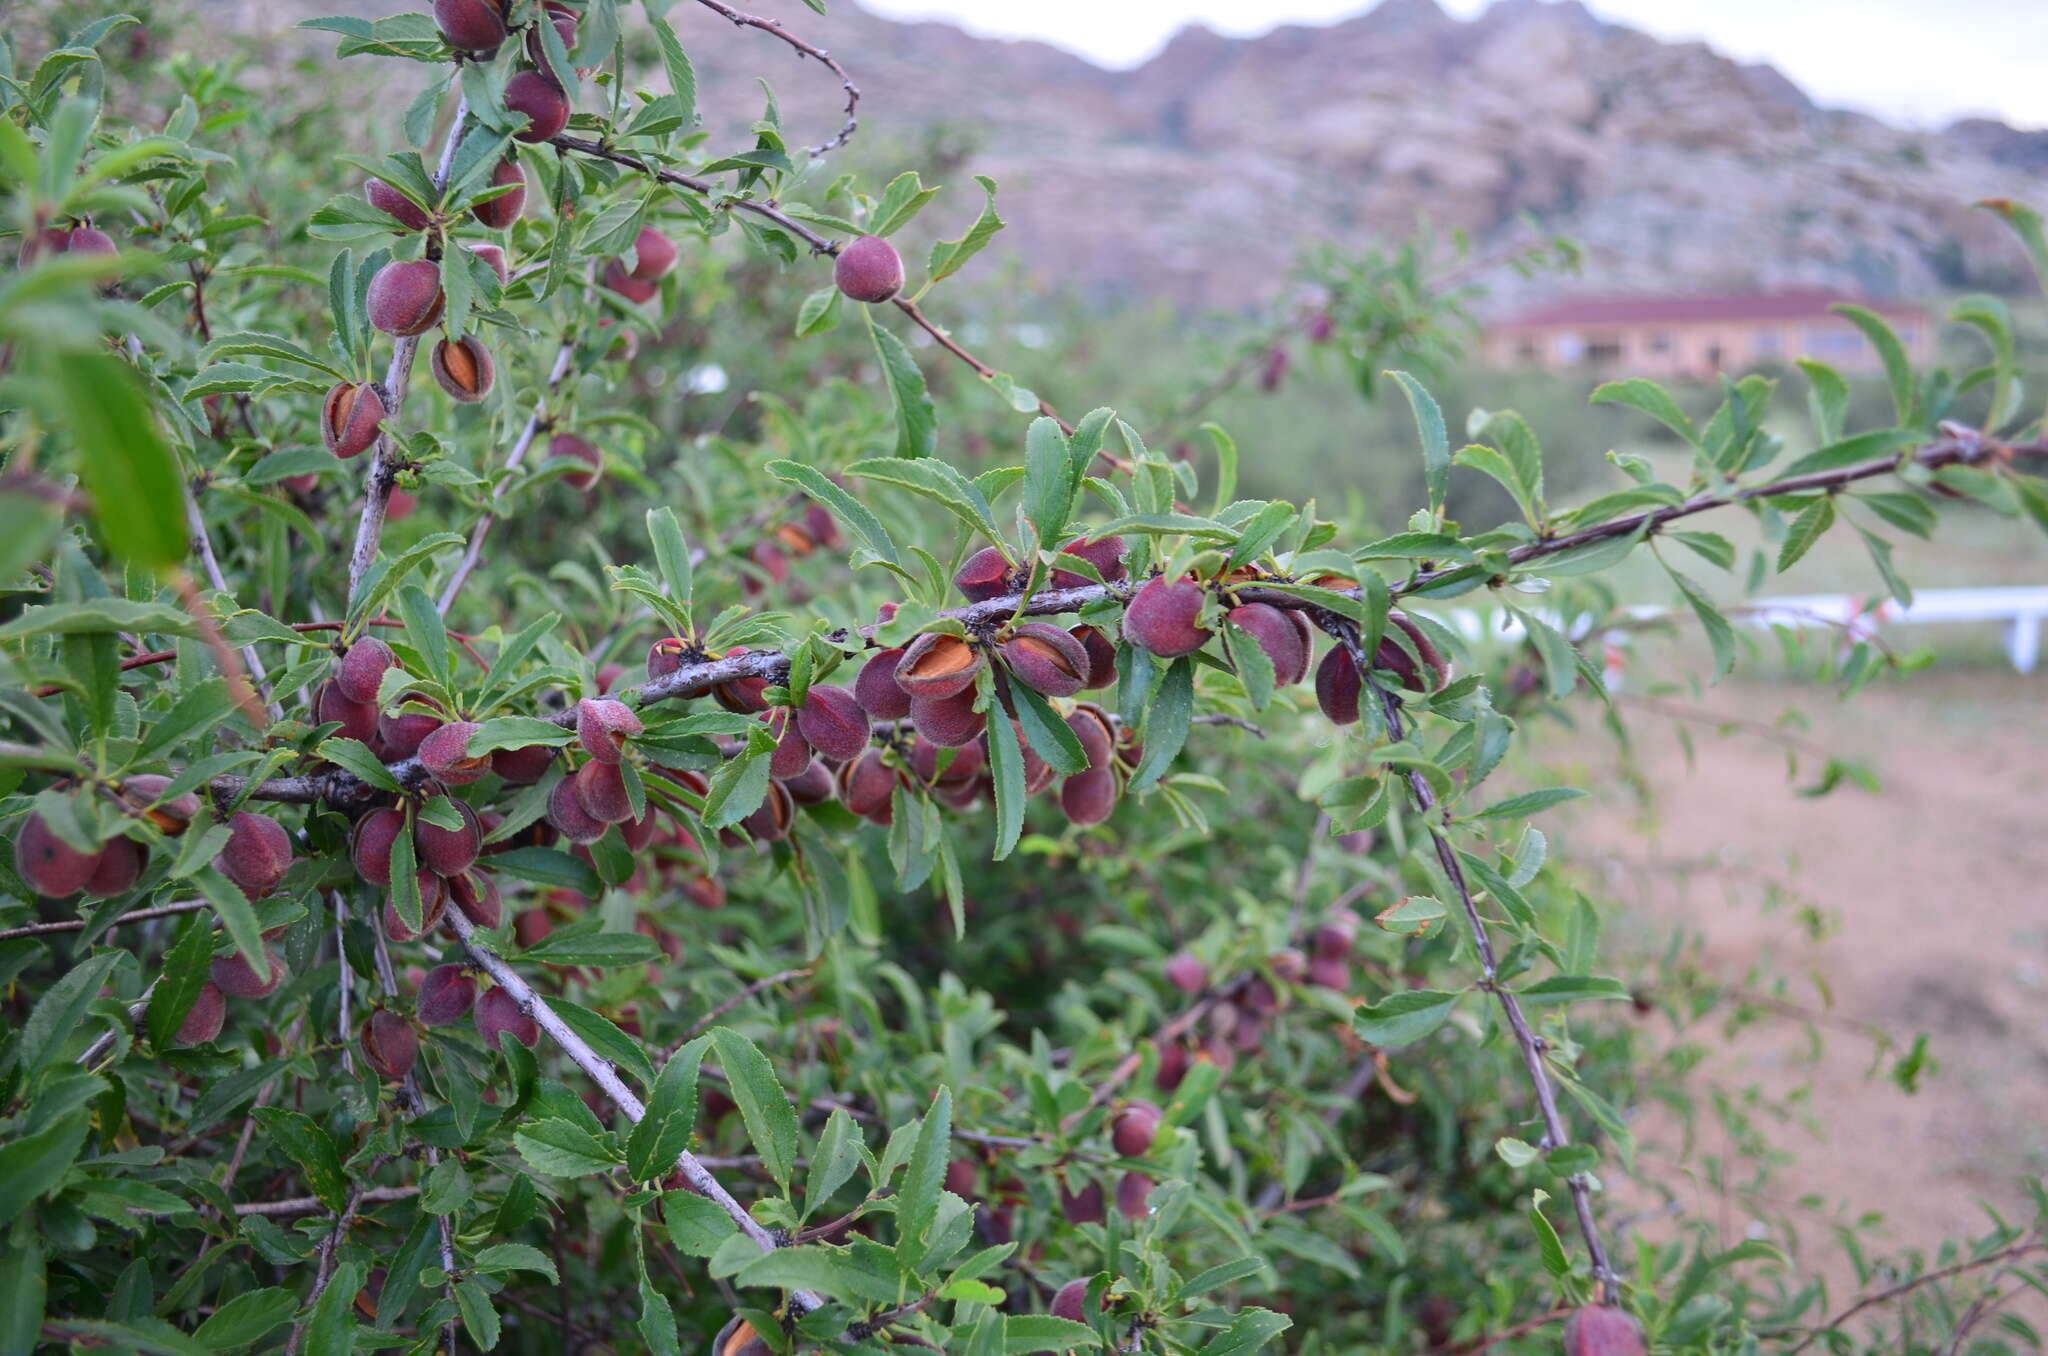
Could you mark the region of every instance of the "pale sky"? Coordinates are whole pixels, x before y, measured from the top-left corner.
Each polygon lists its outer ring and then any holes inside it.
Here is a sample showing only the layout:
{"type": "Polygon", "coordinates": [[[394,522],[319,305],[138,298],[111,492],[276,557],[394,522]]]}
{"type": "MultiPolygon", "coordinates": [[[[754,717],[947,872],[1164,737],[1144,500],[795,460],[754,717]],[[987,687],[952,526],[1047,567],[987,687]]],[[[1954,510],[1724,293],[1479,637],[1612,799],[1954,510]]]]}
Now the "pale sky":
{"type": "MultiPolygon", "coordinates": [[[[1936,125],[1968,113],[1992,113],[2021,126],[2048,128],[2048,0],[1586,0],[1598,15],[1670,39],[1702,39],[1736,60],[1770,62],[1823,104],[1859,108],[1901,124],[1936,125]]],[[[1177,28],[1196,21],[1232,35],[1253,35],[1282,22],[1325,23],[1364,11],[1374,0],[986,0],[861,0],[865,7],[898,17],[947,18],[983,35],[1041,38],[1111,66],[1134,66],[1158,49],[1177,28]]],[[[1465,18],[1484,10],[1489,0],[1437,0],[1446,9],[1465,18]]]]}

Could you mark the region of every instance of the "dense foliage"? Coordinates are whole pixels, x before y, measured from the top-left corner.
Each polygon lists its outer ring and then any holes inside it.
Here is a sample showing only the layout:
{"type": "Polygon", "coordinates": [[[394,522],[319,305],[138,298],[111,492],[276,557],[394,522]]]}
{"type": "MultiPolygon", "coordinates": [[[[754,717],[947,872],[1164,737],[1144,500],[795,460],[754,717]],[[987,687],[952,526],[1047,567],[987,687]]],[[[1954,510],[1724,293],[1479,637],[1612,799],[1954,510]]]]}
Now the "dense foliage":
{"type": "MultiPolygon", "coordinates": [[[[1769,1244],[1618,1226],[1608,1202],[1654,1181],[1633,1156],[1637,1106],[1681,1097],[1686,1055],[1649,1038],[1650,1002],[1607,973],[1599,908],[1550,857],[1539,815],[1575,795],[1516,749],[1533,717],[1602,701],[1597,641],[1618,606],[1604,574],[1639,552],[1664,568],[1712,679],[1744,649],[1698,570],[1753,589],[1836,530],[1860,536],[1884,591],[1905,598],[1886,537],[1935,530],[1944,500],[2048,522],[2010,320],[1993,297],[1956,307],[1984,357],[1965,372],[1915,371],[1877,316],[1851,313],[1885,360],[1890,419],[1852,429],[1849,382],[1806,363],[1810,449],[1772,432],[1773,380],[1732,381],[1703,420],[1643,380],[1596,392],[1688,449],[1677,484],[1633,455],[1580,507],[1554,505],[1536,432],[1513,412],[1476,412],[1458,449],[1425,380],[1456,365],[1468,316],[1420,250],[1312,261],[1318,302],[1193,384],[1153,438],[1106,406],[1071,421],[924,311],[1002,229],[993,183],[965,205],[904,174],[835,175],[860,107],[849,73],[846,127],[785,132],[771,95],[749,146],[707,145],[669,6],[437,0],[433,15],[317,20],[343,69],[409,92],[373,120],[375,150],[321,107],[276,107],[222,63],[156,62],[126,15],[7,45],[0,164],[20,267],[1,284],[0,813],[0,973],[11,985],[0,1057],[0,1350],[509,1350],[1341,1352],[1951,1350],[1996,1311],[1967,1287],[2039,1266],[2040,1226],[1995,1224],[1947,1258],[1858,1263],[1885,1304],[1851,1312],[1769,1244]],[[1245,378],[1281,389],[1295,340],[1414,415],[1417,506],[1238,497],[1238,444],[1198,416],[1209,392],[1245,378]],[[1706,514],[1752,514],[1776,552],[1743,560],[1706,514]]],[[[738,25],[723,40],[818,47],[706,0],[738,25]]],[[[1887,667],[1859,644],[1833,672],[1851,690],[1887,667]]],[[[1997,209],[2041,256],[2037,216],[1997,209]]]]}

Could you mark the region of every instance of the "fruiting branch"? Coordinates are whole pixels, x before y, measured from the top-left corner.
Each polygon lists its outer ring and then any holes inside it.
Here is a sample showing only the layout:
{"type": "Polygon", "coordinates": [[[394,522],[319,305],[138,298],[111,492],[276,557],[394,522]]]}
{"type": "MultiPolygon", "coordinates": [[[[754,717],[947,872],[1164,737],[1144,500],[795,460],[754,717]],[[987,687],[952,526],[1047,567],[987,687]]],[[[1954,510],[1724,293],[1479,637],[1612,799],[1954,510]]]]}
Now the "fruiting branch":
{"type": "Polygon", "coordinates": [[[698,0],[702,4],[739,26],[752,27],[771,34],[792,47],[800,56],[814,58],[837,76],[848,98],[844,108],[846,120],[836,135],[824,143],[807,149],[814,159],[848,144],[857,127],[856,109],[861,96],[859,90],[841,64],[825,50],[814,46],[784,29],[778,20],[741,12],[716,0],[698,0]]]}

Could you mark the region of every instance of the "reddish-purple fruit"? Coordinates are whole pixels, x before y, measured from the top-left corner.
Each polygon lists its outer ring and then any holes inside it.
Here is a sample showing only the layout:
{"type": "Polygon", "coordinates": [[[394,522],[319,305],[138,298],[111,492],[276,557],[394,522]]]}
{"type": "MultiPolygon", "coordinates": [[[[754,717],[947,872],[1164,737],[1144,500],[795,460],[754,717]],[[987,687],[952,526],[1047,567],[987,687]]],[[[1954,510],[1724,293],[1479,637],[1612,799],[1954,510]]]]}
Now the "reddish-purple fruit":
{"type": "Polygon", "coordinates": [[[488,350],[473,336],[466,335],[456,340],[444,339],[436,343],[430,355],[430,369],[437,384],[453,399],[460,403],[478,403],[486,397],[495,384],[495,364],[488,350]]]}
{"type": "Polygon", "coordinates": [[[1632,1316],[1618,1307],[1593,1305],[1581,1308],[1568,1320],[1564,1334],[1565,1356],[1642,1356],[1646,1349],[1640,1327],[1632,1316]]]}
{"type": "Polygon", "coordinates": [[[388,411],[374,383],[341,382],[332,387],[324,399],[322,409],[322,442],[336,458],[351,458],[366,450],[375,442],[388,411]]]}
{"type": "Polygon", "coordinates": [[[1288,686],[1300,681],[1306,675],[1309,652],[1299,628],[1282,609],[1263,603],[1250,603],[1231,609],[1228,620],[1257,644],[1273,667],[1276,686],[1288,686]]]}
{"type": "Polygon", "coordinates": [[[856,701],[874,720],[900,720],[908,716],[910,699],[898,683],[896,670],[905,651],[900,647],[880,650],[864,664],[856,679],[853,690],[856,701]]]}
{"type": "Polygon", "coordinates": [[[1157,1068],[1153,1081],[1162,1091],[1170,1093],[1176,1090],[1184,1080],[1192,1065],[1192,1058],[1186,1046],[1177,1040],[1160,1048],[1157,1068]]]}
{"type": "Polygon", "coordinates": [[[223,1028],[225,1015],[225,995],[217,985],[210,981],[202,985],[198,995],[173,1038],[172,1043],[183,1046],[201,1045],[214,1040],[223,1028]]]}
{"type": "Polygon", "coordinates": [[[1026,686],[1048,697],[1062,698],[1074,695],[1086,686],[1091,668],[1090,658],[1082,643],[1067,631],[1048,622],[1025,622],[1013,628],[1010,638],[1000,645],[999,653],[1011,673],[1026,686]]]}
{"type": "Polygon", "coordinates": [[[522,748],[494,750],[491,756],[491,770],[509,785],[519,786],[531,785],[540,781],[554,761],[555,749],[548,745],[533,745],[522,748]]]}
{"type": "Polygon", "coordinates": [[[269,818],[244,811],[236,813],[230,821],[230,837],[213,864],[252,898],[269,893],[283,879],[293,859],[290,835],[280,824],[269,818]]]}
{"type": "Polygon", "coordinates": [[[419,864],[444,877],[456,876],[468,870],[480,855],[482,843],[482,829],[475,813],[466,803],[448,798],[440,798],[456,809],[461,825],[453,830],[440,827],[421,817],[415,822],[415,847],[419,864]]]}
{"type": "Polygon", "coordinates": [[[776,708],[759,714],[759,719],[768,729],[770,735],[775,741],[775,747],[770,756],[769,766],[771,778],[781,781],[800,776],[812,765],[812,749],[802,734],[792,712],[787,708],[776,708]]]}
{"type": "Polygon", "coordinates": [[[1151,1150],[1161,1124],[1162,1112],[1158,1106],[1148,1101],[1136,1100],[1124,1107],[1111,1122],[1112,1145],[1120,1156],[1133,1158],[1144,1157],[1151,1150]]]}
{"type": "MultiPolygon", "coordinates": [[[[574,50],[579,17],[565,6],[551,1],[543,5],[545,16],[552,25],[565,53],[574,50]]],[[[536,24],[528,29],[526,44],[528,56],[538,66],[545,65],[542,40],[536,24]]]]}
{"type": "Polygon", "coordinates": [[[376,1010],[365,1022],[361,1030],[360,1045],[366,1061],[375,1071],[390,1079],[403,1079],[412,1071],[418,1055],[418,1038],[410,1024],[398,1014],[385,1010],[376,1010]]]}
{"type": "Polygon", "coordinates": [[[549,458],[565,458],[583,462],[593,469],[586,472],[573,472],[562,477],[565,484],[578,491],[587,491],[595,487],[603,470],[603,456],[595,446],[572,434],[559,434],[551,438],[548,451],[549,458]]]}
{"type": "Polygon", "coordinates": [[[433,711],[420,710],[416,705],[431,700],[416,695],[406,698],[399,711],[381,714],[378,719],[378,733],[383,745],[384,756],[391,758],[415,757],[427,738],[446,724],[437,703],[433,711]]]}
{"type": "Polygon", "coordinates": [[[566,93],[556,81],[535,70],[521,70],[506,85],[505,103],[509,112],[526,115],[530,120],[526,128],[514,134],[517,140],[530,144],[548,141],[560,133],[566,125],[570,114],[570,104],[566,93]]]}
{"type": "Polygon", "coordinates": [[[1350,725],[1360,719],[1361,675],[1347,648],[1340,644],[1331,648],[1318,665],[1315,676],[1315,686],[1318,703],[1326,718],[1336,725],[1350,725]]]}
{"type": "Polygon", "coordinates": [[[1113,756],[1114,733],[1105,714],[1093,704],[1084,704],[1075,708],[1066,718],[1067,725],[1080,744],[1086,757],[1088,770],[1107,770],[1113,756]]]}
{"type": "Polygon", "coordinates": [[[508,36],[502,0],[434,0],[432,8],[436,24],[448,46],[473,54],[487,54],[495,50],[508,36]]]}
{"type": "Polygon", "coordinates": [[[1310,984],[1340,992],[1348,992],[1350,985],[1350,969],[1345,960],[1318,955],[1310,960],[1307,977],[1310,984]]]}
{"type": "Polygon", "coordinates": [[[472,214],[481,225],[494,230],[508,230],[522,214],[527,192],[523,170],[516,156],[507,156],[494,168],[489,186],[517,185],[508,192],[472,207],[472,214]]]}
{"type": "Polygon", "coordinates": [[[449,878],[447,884],[449,897],[469,921],[478,927],[495,928],[502,922],[503,911],[501,895],[493,877],[481,871],[469,871],[449,878]]]}
{"type": "Polygon", "coordinates": [[[486,1046],[493,1049],[502,1048],[502,1039],[507,1036],[530,1048],[538,1044],[541,1031],[534,1019],[525,1013],[510,992],[502,988],[493,988],[482,993],[476,1001],[474,1016],[475,1025],[486,1046]]]}
{"type": "Polygon", "coordinates": [[[1169,960],[1164,968],[1164,974],[1169,983],[1184,993],[1191,995],[1200,993],[1208,984],[1208,970],[1205,964],[1190,952],[1182,951],[1169,960]]]}
{"type": "Polygon", "coordinates": [[[843,767],[837,778],[841,800],[852,813],[878,823],[888,823],[891,817],[893,792],[898,782],[898,773],[888,766],[879,750],[871,749],[843,767]]]}
{"type": "Polygon", "coordinates": [[[1207,595],[1200,585],[1185,576],[1171,580],[1157,576],[1140,587],[1127,606],[1121,626],[1126,640],[1160,658],[1173,658],[1196,652],[1210,639],[1211,633],[1197,624],[1207,595]]]}
{"type": "Polygon", "coordinates": [[[1117,786],[1113,770],[1102,766],[1066,778],[1062,785],[1060,798],[1063,812],[1071,823],[1084,827],[1102,823],[1113,811],[1117,796],[1117,786]]]}
{"type": "Polygon", "coordinates": [[[910,768],[923,783],[943,788],[957,788],[978,779],[986,768],[985,754],[979,743],[955,747],[944,769],[938,767],[942,747],[926,740],[918,740],[911,749],[910,768]]]}
{"type": "Polygon", "coordinates": [[[622,702],[607,698],[582,699],[578,704],[576,729],[579,743],[584,750],[600,762],[616,764],[621,761],[626,740],[641,733],[644,727],[636,713],[622,702]]]}
{"type": "MultiPolygon", "coordinates": [[[[1062,546],[1059,552],[1086,561],[1094,567],[1104,582],[1116,582],[1126,577],[1124,558],[1127,553],[1126,543],[1119,535],[1094,539],[1075,539],[1062,546]]],[[[1056,569],[1051,574],[1051,586],[1058,589],[1081,587],[1095,582],[1073,571],[1056,569]]]]}
{"type": "Polygon", "coordinates": [[[441,725],[423,738],[418,746],[417,757],[428,772],[445,785],[462,785],[478,781],[491,770],[490,754],[471,755],[468,750],[469,741],[482,728],[474,722],[457,721],[441,725]]]}
{"type": "Polygon", "coordinates": [[[504,251],[499,245],[478,242],[465,244],[464,248],[485,263],[497,277],[501,286],[509,284],[510,272],[504,251]]]}
{"type": "Polygon", "coordinates": [[[1012,591],[1012,567],[1008,559],[998,548],[991,546],[980,549],[966,560],[953,577],[954,584],[970,602],[980,602],[1003,596],[1012,591]]]}
{"type": "Polygon", "coordinates": [[[444,964],[429,971],[420,984],[416,1004],[416,1015],[422,1024],[430,1027],[450,1024],[469,1014],[476,1003],[477,993],[475,982],[464,966],[457,964],[444,964]]]}
{"type": "Polygon", "coordinates": [[[689,646],[680,638],[671,636],[657,641],[649,648],[646,662],[647,676],[650,681],[668,676],[681,668],[689,646]]]}
{"type": "Polygon", "coordinates": [[[445,301],[438,262],[427,259],[388,262],[372,279],[367,290],[366,307],[371,325],[382,332],[402,337],[418,335],[433,327],[440,319],[445,301]]]}
{"type": "Polygon", "coordinates": [[[635,277],[622,260],[614,259],[607,263],[600,277],[600,285],[632,304],[639,305],[652,300],[659,294],[658,282],[635,277]]]}
{"type": "Polygon", "coordinates": [[[84,892],[90,896],[107,898],[127,893],[139,878],[146,862],[146,854],[140,844],[130,839],[116,836],[103,845],[92,873],[84,887],[84,892]]]}
{"type": "Polygon", "coordinates": [[[584,764],[571,779],[578,802],[592,818],[604,824],[624,823],[632,818],[632,810],[621,765],[592,760],[584,764]]]}
{"type": "Polygon", "coordinates": [[[1096,690],[1113,686],[1117,680],[1116,651],[1114,643],[1099,629],[1091,625],[1083,624],[1074,627],[1069,633],[1081,644],[1089,662],[1089,667],[1082,690],[1096,690]]]}
{"type": "Polygon", "coordinates": [[[770,842],[779,841],[787,836],[793,823],[795,810],[794,802],[781,782],[769,781],[767,796],[759,807],[742,821],[742,826],[751,837],[758,841],[770,842]]]}
{"type": "Polygon", "coordinates": [[[930,742],[941,747],[959,748],[970,744],[980,736],[986,727],[985,715],[974,709],[975,691],[969,688],[944,697],[912,697],[910,719],[917,733],[930,742]]]}
{"type": "Polygon", "coordinates": [[[832,772],[825,763],[814,759],[797,777],[782,779],[782,783],[797,806],[812,806],[822,804],[834,798],[836,793],[836,783],[832,772]]]}
{"type": "Polygon", "coordinates": [[[118,248],[108,234],[89,225],[80,225],[71,230],[67,238],[66,253],[104,256],[118,253],[118,248]]]}
{"type": "Polygon", "coordinates": [[[842,293],[852,300],[869,303],[885,302],[897,294],[905,280],[902,261],[896,249],[881,237],[869,235],[856,239],[841,250],[835,263],[835,282],[842,293]]]}
{"type": "Polygon", "coordinates": [[[379,720],[376,705],[350,700],[330,682],[321,685],[316,691],[314,699],[316,724],[338,722],[341,727],[337,734],[366,744],[377,737],[379,720]]]}
{"type": "Polygon", "coordinates": [[[139,774],[125,779],[121,787],[122,800],[146,817],[161,833],[171,837],[181,836],[200,811],[200,803],[196,792],[186,792],[166,800],[164,794],[172,784],[172,778],[161,774],[139,774]]]}
{"type": "Polygon", "coordinates": [[[1348,959],[1355,944],[1357,929],[1357,916],[1345,910],[1317,926],[1312,938],[1312,948],[1315,956],[1338,960],[1348,959]]]}
{"type": "Polygon", "coordinates": [[[1450,665],[1434,644],[1414,621],[1401,612],[1392,611],[1388,620],[1407,637],[1415,651],[1414,658],[1391,636],[1384,638],[1375,654],[1375,666],[1392,669],[1399,675],[1404,686],[1414,691],[1429,691],[1442,687],[1449,677],[1450,665]]]}
{"type": "Polygon", "coordinates": [[[1147,1213],[1147,1204],[1154,1185],[1151,1179],[1144,1174],[1136,1171],[1129,1171],[1120,1179],[1116,1191],[1116,1204],[1119,1211],[1129,1220],[1135,1221],[1143,1219],[1147,1213]]]}
{"type": "MultiPolygon", "coordinates": [[[[1051,1301],[1048,1312],[1051,1316],[1072,1322],[1087,1323],[1091,1317],[1100,1315],[1100,1303],[1090,1306],[1086,1303],[1089,1281],[1085,1278],[1076,1278],[1063,1285],[1051,1301]]],[[[1100,1191],[1099,1186],[1095,1188],[1099,1199],[1100,1191]]]]}
{"type": "Polygon", "coordinates": [[[809,745],[827,758],[842,761],[856,757],[866,748],[871,733],[867,714],[853,692],[836,685],[812,684],[796,714],[797,728],[809,745]]]}
{"type": "Polygon", "coordinates": [[[266,974],[259,974],[246,958],[240,954],[214,959],[210,971],[211,982],[226,994],[237,998],[256,999],[267,997],[278,988],[286,974],[284,963],[274,949],[265,948],[266,974]]]}
{"type": "Polygon", "coordinates": [[[446,908],[447,892],[442,878],[427,870],[421,869],[415,872],[416,887],[420,898],[421,922],[417,930],[406,924],[391,898],[387,897],[382,912],[382,921],[387,937],[394,942],[410,942],[433,931],[440,924],[446,908]]]}
{"type": "Polygon", "coordinates": [[[897,684],[913,701],[949,698],[971,690],[985,663],[981,649],[958,636],[929,631],[917,637],[905,649],[895,670],[897,684]]]}
{"type": "Polygon", "coordinates": [[[370,810],[356,822],[351,834],[350,858],[359,876],[371,884],[389,886],[391,878],[391,847],[404,829],[404,814],[392,806],[370,810]]]}
{"type": "Polygon", "coordinates": [[[381,179],[371,178],[365,184],[366,197],[371,206],[387,214],[408,231],[423,231],[428,225],[428,213],[381,179]]]}
{"type": "Polygon", "coordinates": [[[651,227],[643,227],[636,239],[634,256],[635,262],[630,274],[637,279],[650,282],[660,279],[673,269],[678,257],[677,247],[664,235],[651,227]]]}
{"type": "Polygon", "coordinates": [[[334,666],[333,680],[335,687],[352,702],[376,702],[384,673],[400,664],[388,645],[375,637],[364,636],[353,644],[334,666]]]}
{"type": "Polygon", "coordinates": [[[1106,1200],[1104,1190],[1100,1182],[1092,1182],[1078,1192],[1071,1192],[1063,1185],[1058,1188],[1058,1200],[1062,1216],[1070,1225],[1101,1224],[1106,1219],[1106,1200]]]}
{"type": "Polygon", "coordinates": [[[603,837],[607,825],[589,813],[577,792],[574,777],[565,777],[552,788],[547,801],[546,816],[548,822],[573,843],[590,845],[603,837]]]}

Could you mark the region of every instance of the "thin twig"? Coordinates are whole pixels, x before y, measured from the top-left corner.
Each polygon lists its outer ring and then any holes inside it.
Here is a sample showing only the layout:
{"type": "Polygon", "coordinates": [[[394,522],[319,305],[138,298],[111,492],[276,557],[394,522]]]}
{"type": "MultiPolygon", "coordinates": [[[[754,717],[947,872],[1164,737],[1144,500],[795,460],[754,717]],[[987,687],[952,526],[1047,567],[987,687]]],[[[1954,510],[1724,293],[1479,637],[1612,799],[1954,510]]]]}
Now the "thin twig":
{"type": "MultiPolygon", "coordinates": [[[[193,547],[198,554],[207,579],[216,592],[233,596],[219,564],[195,495],[188,484],[186,491],[186,513],[193,547]]],[[[240,654],[248,675],[256,688],[264,688],[267,684],[267,672],[253,644],[242,647],[240,654]]],[[[283,719],[282,708],[265,692],[270,720],[283,719]]]]}
{"type": "MultiPolygon", "coordinates": [[[[281,1200],[238,1203],[234,1207],[235,1215],[242,1216],[287,1217],[318,1213],[328,1208],[318,1197],[307,1196],[281,1200]]],[[[356,1196],[356,1205],[380,1204],[411,1198],[420,1194],[422,1188],[416,1184],[399,1186],[366,1188],[356,1196]]]]}
{"type": "MultiPolygon", "coordinates": [[[[118,916],[103,926],[108,929],[164,917],[185,914],[210,907],[209,901],[201,899],[174,903],[134,911],[118,916]]],[[[82,931],[87,925],[87,919],[75,919],[26,925],[0,931],[0,942],[26,937],[82,931]]]]}
{"type": "Polygon", "coordinates": [[[779,21],[738,11],[716,0],[699,0],[705,6],[739,26],[753,27],[771,34],[795,49],[800,58],[807,56],[817,60],[837,76],[847,96],[845,108],[846,120],[836,135],[821,145],[808,148],[809,155],[815,159],[848,144],[857,127],[856,109],[861,95],[848,73],[826,50],[813,46],[785,30],[779,21]]]}
{"type": "Polygon", "coordinates": [[[1797,1356],[1827,1333],[1838,1329],[1862,1312],[1889,1302],[1926,1285],[1988,1266],[1999,1265],[2048,1247],[2040,1231],[2036,1229],[2028,1232],[2013,1244],[1988,1254],[1925,1273],[1864,1296],[1808,1334],[1785,1355],[1797,1356]]]}
{"type": "Polygon", "coordinates": [[[762,992],[779,984],[813,975],[811,966],[782,971],[754,981],[692,1023],[678,1044],[686,1043],[704,1029],[748,1000],[762,992]]]}

